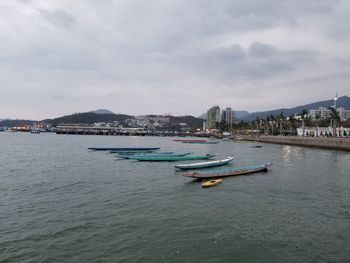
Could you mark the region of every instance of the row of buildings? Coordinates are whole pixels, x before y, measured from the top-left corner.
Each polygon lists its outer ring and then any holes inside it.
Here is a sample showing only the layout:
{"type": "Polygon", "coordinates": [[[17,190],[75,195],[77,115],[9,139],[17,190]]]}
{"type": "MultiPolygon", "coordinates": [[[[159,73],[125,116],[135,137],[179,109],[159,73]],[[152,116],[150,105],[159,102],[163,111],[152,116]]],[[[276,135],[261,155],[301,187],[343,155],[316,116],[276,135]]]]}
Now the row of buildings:
{"type": "MultiPolygon", "coordinates": [[[[313,109],[309,111],[309,116],[310,116],[312,120],[321,119],[326,119],[330,118],[331,112],[332,111],[328,108],[324,107],[320,107],[317,109],[313,109]]],[[[347,110],[342,107],[338,108],[336,108],[339,114],[340,120],[342,122],[350,119],[350,110],[347,110]]]]}
{"type": "Polygon", "coordinates": [[[207,110],[207,120],[204,124],[203,130],[204,129],[213,129],[217,128],[218,124],[223,123],[230,126],[231,125],[236,121],[235,114],[235,112],[229,107],[226,108],[221,111],[220,107],[216,105],[207,110]]]}

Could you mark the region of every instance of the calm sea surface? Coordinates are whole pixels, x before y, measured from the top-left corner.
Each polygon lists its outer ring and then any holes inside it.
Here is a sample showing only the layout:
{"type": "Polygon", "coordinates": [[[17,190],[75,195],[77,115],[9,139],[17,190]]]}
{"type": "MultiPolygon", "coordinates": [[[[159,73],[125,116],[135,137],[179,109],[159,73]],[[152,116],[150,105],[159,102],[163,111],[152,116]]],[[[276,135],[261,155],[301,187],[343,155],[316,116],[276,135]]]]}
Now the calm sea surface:
{"type": "Polygon", "coordinates": [[[191,145],[173,142],[173,138],[96,136],[84,136],[45,134],[8,133],[2,132],[0,138],[0,262],[350,262],[350,154],[345,152],[266,144],[261,148],[252,148],[253,143],[243,142],[222,142],[216,145],[191,145]],[[217,153],[219,157],[236,156],[232,166],[251,165],[272,161],[273,165],[268,173],[226,178],[220,186],[202,189],[200,184],[184,177],[174,169],[174,163],[154,163],[120,160],[113,155],[105,152],[92,152],[86,148],[95,147],[131,146],[160,146],[162,150],[191,151],[196,154],[217,153]]]}

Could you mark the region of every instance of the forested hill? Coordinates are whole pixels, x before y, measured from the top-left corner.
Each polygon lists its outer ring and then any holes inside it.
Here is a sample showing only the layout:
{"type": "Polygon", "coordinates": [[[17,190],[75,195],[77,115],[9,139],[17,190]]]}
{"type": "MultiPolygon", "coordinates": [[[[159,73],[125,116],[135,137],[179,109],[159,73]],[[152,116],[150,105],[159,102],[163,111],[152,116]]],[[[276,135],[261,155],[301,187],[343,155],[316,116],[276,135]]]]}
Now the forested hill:
{"type": "Polygon", "coordinates": [[[90,112],[85,112],[87,113],[78,113],[57,118],[44,120],[41,122],[49,123],[54,126],[56,126],[59,124],[91,124],[99,122],[110,122],[115,121],[122,122],[127,119],[133,118],[133,116],[121,114],[102,114],[90,112]]]}

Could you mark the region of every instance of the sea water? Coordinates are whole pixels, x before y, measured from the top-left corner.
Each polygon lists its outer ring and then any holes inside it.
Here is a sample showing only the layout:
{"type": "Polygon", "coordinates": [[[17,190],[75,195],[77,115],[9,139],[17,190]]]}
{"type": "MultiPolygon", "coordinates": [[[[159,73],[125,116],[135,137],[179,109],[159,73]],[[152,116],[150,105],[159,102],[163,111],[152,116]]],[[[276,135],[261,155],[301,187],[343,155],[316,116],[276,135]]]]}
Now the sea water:
{"type": "Polygon", "coordinates": [[[222,142],[210,145],[185,144],[173,141],[171,137],[82,136],[70,135],[15,133],[2,132],[0,139],[0,262],[350,262],[350,154],[346,152],[267,144],[260,148],[252,148],[257,143],[247,142],[222,142]],[[227,178],[218,186],[206,189],[202,188],[199,182],[183,177],[181,172],[175,171],[173,162],[142,162],[118,159],[113,153],[89,151],[87,147],[161,147],[164,151],[192,152],[196,154],[217,153],[217,159],[232,156],[236,158],[229,166],[235,167],[272,162],[273,164],[267,173],[263,173],[227,178]]]}

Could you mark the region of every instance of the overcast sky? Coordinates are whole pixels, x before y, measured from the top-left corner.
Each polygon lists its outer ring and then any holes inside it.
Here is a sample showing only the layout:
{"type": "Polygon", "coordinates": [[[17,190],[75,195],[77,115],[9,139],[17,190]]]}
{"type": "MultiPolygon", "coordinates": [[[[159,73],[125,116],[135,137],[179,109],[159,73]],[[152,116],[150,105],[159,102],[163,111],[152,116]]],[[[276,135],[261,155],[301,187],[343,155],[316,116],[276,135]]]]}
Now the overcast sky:
{"type": "Polygon", "coordinates": [[[213,105],[230,106],[236,110],[254,111],[296,106],[320,100],[331,99],[337,91],[339,95],[350,95],[350,1],[346,0],[178,0],[79,0],[0,0],[0,117],[41,119],[104,108],[120,113],[137,115],[151,113],[162,114],[166,113],[199,115],[213,105]]]}

